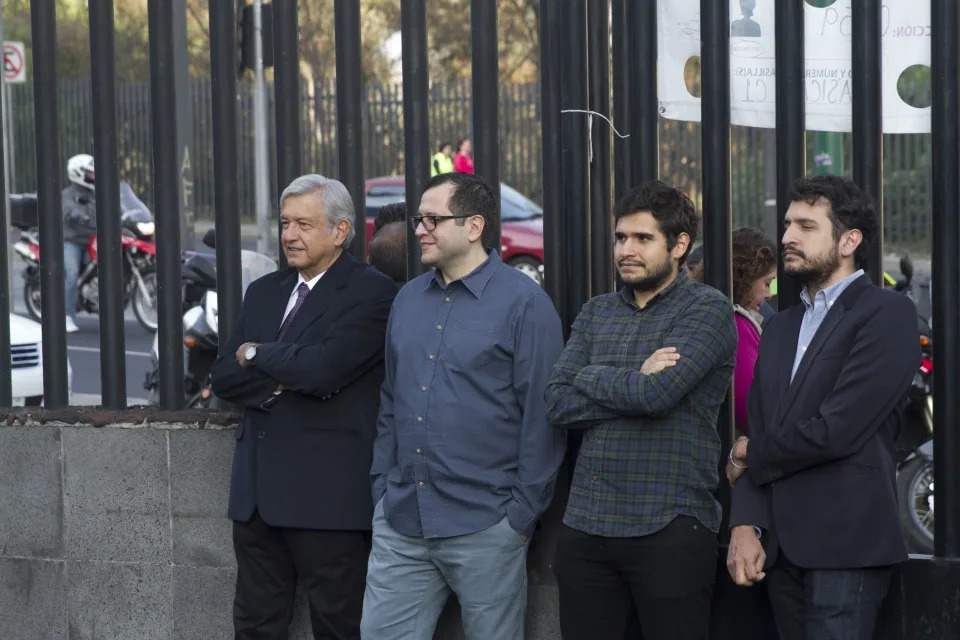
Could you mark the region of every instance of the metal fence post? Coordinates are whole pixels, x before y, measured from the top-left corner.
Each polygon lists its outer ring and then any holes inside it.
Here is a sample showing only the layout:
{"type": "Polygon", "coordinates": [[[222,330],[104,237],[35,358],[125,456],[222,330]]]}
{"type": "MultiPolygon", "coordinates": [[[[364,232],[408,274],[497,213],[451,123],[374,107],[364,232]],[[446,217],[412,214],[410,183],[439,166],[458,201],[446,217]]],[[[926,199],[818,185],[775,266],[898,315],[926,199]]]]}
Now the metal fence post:
{"type": "Polygon", "coordinates": [[[497,197],[497,222],[489,239],[489,246],[498,252],[502,252],[500,217],[500,162],[498,52],[497,3],[486,0],[471,0],[473,130],[476,165],[476,173],[484,178],[497,197]]]}
{"type": "MultiPolygon", "coordinates": [[[[407,210],[411,216],[417,212],[421,196],[430,176],[429,168],[430,156],[428,113],[428,63],[425,0],[401,0],[401,30],[402,52],[405,188],[407,210]]],[[[407,234],[407,275],[410,280],[426,271],[420,257],[419,242],[412,227],[408,225],[407,234]]]]}
{"type": "Polygon", "coordinates": [[[960,11],[955,0],[931,0],[932,50],[932,116],[933,252],[933,327],[937,361],[937,372],[934,378],[934,410],[938,426],[934,434],[934,467],[937,514],[935,520],[935,552],[938,557],[960,559],[960,467],[956,463],[960,456],[960,432],[956,427],[960,418],[960,400],[956,394],[960,382],[960,307],[956,304],[960,291],[960,217],[960,189],[956,180],[960,172],[960,130],[957,119],[960,102],[958,87],[960,80],[960,42],[958,38],[960,11]]]}
{"type": "MultiPolygon", "coordinates": [[[[614,285],[613,232],[611,201],[611,128],[603,119],[593,116],[592,135],[594,143],[589,171],[590,179],[590,228],[591,296],[610,292],[614,285]]],[[[610,117],[610,49],[608,24],[610,17],[610,0],[588,0],[589,98],[589,109],[610,117]]]]}
{"type": "Polygon", "coordinates": [[[339,172],[341,180],[351,194],[355,209],[354,228],[357,234],[350,249],[355,258],[362,263],[366,258],[366,223],[362,123],[363,119],[362,104],[363,71],[361,61],[361,24],[359,3],[354,0],[335,0],[336,57],[337,141],[339,172]]]}
{"type": "Polygon", "coordinates": [[[561,142],[560,87],[559,61],[560,51],[560,13],[556,0],[540,0],[540,46],[541,52],[540,75],[540,101],[543,200],[544,220],[544,286],[564,322],[564,331],[567,335],[570,327],[566,325],[567,309],[567,292],[564,281],[565,218],[563,214],[563,168],[560,157],[561,142]]]}
{"type": "Polygon", "coordinates": [[[237,62],[235,0],[210,0],[209,7],[212,102],[213,173],[217,246],[216,254],[217,268],[218,333],[221,337],[220,345],[224,344],[232,332],[242,304],[241,259],[241,235],[238,198],[238,179],[237,92],[236,68],[237,62]]]}
{"type": "Polygon", "coordinates": [[[153,130],[153,176],[155,185],[158,287],[159,377],[160,406],[166,409],[182,408],[184,401],[183,340],[180,263],[181,253],[180,242],[181,206],[177,143],[177,108],[174,57],[173,4],[164,2],[149,2],[148,8],[151,80],[151,102],[153,130]]]}
{"type": "Polygon", "coordinates": [[[877,286],[882,286],[883,280],[884,213],[883,182],[883,147],[882,124],[881,3],[871,0],[852,0],[852,48],[853,180],[873,198],[878,218],[878,234],[869,251],[864,268],[877,286]]]}
{"type": "Polygon", "coordinates": [[[777,184],[776,231],[778,247],[778,308],[782,310],[800,301],[800,287],[793,279],[786,275],[783,267],[781,240],[784,232],[783,219],[789,204],[789,191],[794,180],[803,176],[806,172],[804,77],[805,66],[804,41],[804,3],[793,0],[777,0],[775,7],[776,69],[776,130],[777,184]]]}
{"type": "Polygon", "coordinates": [[[657,85],[657,0],[627,0],[628,57],[630,121],[630,155],[631,187],[644,181],[659,178],[659,111],[657,85]]]}
{"type": "MultiPolygon", "coordinates": [[[[277,163],[278,200],[284,189],[302,173],[300,118],[301,104],[298,41],[298,13],[297,0],[273,0],[274,20],[274,81],[277,163]]],[[[282,248],[282,225],[278,219],[279,264],[281,268],[286,268],[286,258],[282,248]]]]}
{"type": "Polygon", "coordinates": [[[121,226],[120,213],[122,209],[118,168],[114,42],[114,0],[90,0],[89,7],[92,83],[92,108],[93,112],[97,215],[101,385],[102,405],[109,408],[120,409],[126,408],[126,363],[124,326],[123,257],[121,247],[121,226]]]}
{"type": "Polygon", "coordinates": [[[57,408],[66,406],[69,402],[65,323],[64,242],[61,199],[61,175],[56,60],[56,0],[35,0],[31,3],[35,104],[35,120],[38,211],[42,252],[40,269],[43,346],[44,405],[48,407],[57,408]]]}

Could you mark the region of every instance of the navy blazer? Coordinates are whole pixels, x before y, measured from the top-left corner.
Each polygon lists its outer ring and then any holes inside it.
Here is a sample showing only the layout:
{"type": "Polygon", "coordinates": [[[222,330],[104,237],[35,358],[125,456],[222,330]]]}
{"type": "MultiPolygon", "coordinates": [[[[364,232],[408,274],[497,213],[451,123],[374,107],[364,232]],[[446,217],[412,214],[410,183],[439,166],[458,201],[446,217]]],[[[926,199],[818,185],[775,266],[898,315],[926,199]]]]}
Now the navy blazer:
{"type": "Polygon", "coordinates": [[[847,569],[890,565],[907,559],[897,509],[894,444],[900,425],[902,400],[921,361],[915,307],[905,295],[876,287],[865,275],[851,283],[829,310],[802,359],[792,382],[790,376],[805,308],[801,303],[775,316],[763,332],[747,407],[750,427],[746,474],[733,487],[730,526],[752,525],[764,528],[769,567],[780,550],[797,566],[810,569],[847,569]]]}
{"type": "Polygon", "coordinates": [[[243,418],[237,427],[228,516],[235,521],[248,521],[257,509],[264,522],[279,527],[337,530],[371,530],[372,515],[369,475],[383,373],[385,332],[390,309],[398,288],[390,279],[344,252],[310,291],[280,344],[275,341],[290,297],[299,277],[293,268],[266,275],[250,285],[234,330],[212,368],[212,387],[218,397],[244,406],[243,418]],[[246,342],[260,343],[253,367],[239,367],[235,352],[246,342]],[[287,389],[274,398],[278,384],[287,389]]]}

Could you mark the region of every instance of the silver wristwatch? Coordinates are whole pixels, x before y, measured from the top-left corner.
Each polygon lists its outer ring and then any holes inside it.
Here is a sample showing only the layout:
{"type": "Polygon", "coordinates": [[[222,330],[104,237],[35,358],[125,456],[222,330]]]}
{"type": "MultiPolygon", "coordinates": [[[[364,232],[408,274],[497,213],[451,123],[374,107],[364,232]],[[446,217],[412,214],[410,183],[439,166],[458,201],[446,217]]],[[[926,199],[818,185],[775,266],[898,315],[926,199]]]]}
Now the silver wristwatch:
{"type": "Polygon", "coordinates": [[[255,358],[257,354],[257,345],[251,345],[246,349],[244,353],[244,357],[247,362],[252,362],[255,358]]]}

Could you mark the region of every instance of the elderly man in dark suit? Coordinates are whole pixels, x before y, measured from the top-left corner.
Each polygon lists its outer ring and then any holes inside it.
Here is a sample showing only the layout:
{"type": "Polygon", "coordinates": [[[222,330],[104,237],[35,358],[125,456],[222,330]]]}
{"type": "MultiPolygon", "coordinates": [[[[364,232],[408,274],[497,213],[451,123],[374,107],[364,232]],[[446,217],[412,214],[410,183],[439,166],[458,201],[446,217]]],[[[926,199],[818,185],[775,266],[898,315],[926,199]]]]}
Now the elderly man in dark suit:
{"type": "Polygon", "coordinates": [[[748,403],[750,437],[739,440],[730,453],[727,474],[733,485],[728,568],[737,584],[747,585],[766,578],[781,639],[866,640],[872,639],[878,613],[890,581],[890,566],[907,559],[897,511],[894,446],[901,415],[898,407],[921,360],[915,310],[907,296],[877,287],[857,266],[877,234],[877,222],[871,198],[851,181],[832,175],[797,181],[785,219],[782,252],[786,272],[804,284],[803,303],[777,314],[763,333],[748,403]]]}
{"type": "Polygon", "coordinates": [[[238,568],[234,613],[236,639],[287,639],[298,580],[309,600],[314,638],[358,639],[372,516],[369,475],[384,365],[384,338],[390,307],[397,290],[393,282],[369,266],[355,261],[345,249],[354,238],[354,210],[349,193],[341,183],[318,175],[306,175],[294,180],[281,196],[282,245],[290,268],[267,275],[250,285],[235,327],[212,370],[213,391],[221,398],[241,405],[245,412],[237,429],[229,508],[238,568]]]}

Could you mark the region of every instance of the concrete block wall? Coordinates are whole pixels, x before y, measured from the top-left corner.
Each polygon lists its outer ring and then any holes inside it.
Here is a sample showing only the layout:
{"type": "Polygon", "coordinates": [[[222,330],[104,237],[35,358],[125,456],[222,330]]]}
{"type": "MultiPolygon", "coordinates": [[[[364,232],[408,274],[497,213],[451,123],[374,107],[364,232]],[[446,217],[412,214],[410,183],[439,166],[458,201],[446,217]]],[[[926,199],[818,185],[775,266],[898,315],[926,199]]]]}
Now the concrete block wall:
{"type": "MultiPolygon", "coordinates": [[[[148,408],[120,413],[86,408],[55,411],[31,409],[0,410],[0,640],[206,640],[233,638],[232,611],[235,572],[230,523],[226,514],[236,415],[202,412],[164,413],[148,408]]],[[[556,588],[533,573],[528,638],[557,638],[556,588]]],[[[301,594],[291,631],[291,640],[311,639],[308,610],[301,594]]],[[[445,612],[436,637],[451,640],[462,636],[455,605],[445,612]]]]}

